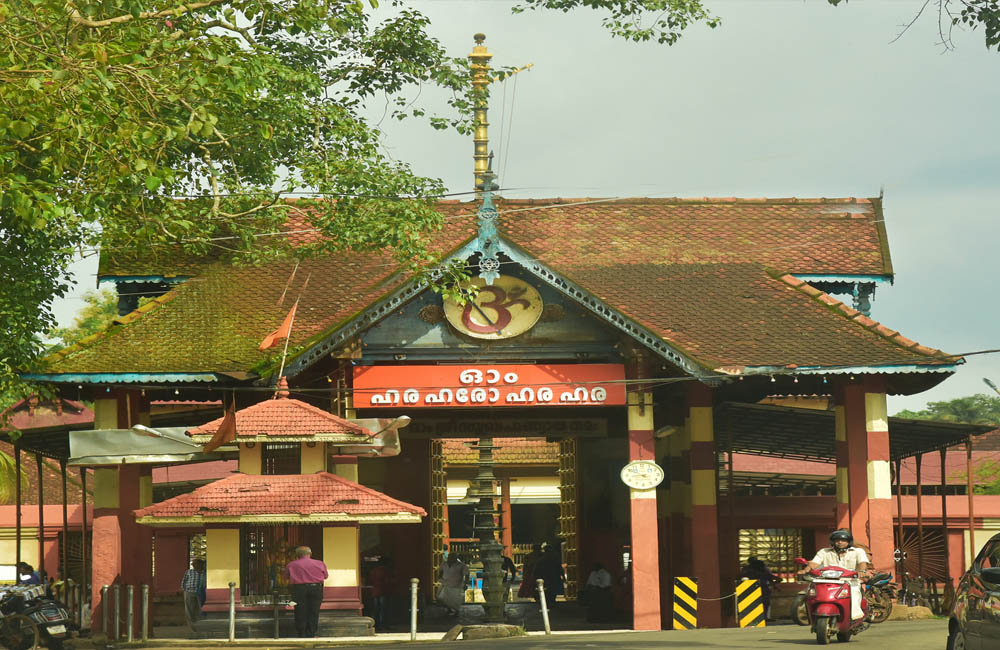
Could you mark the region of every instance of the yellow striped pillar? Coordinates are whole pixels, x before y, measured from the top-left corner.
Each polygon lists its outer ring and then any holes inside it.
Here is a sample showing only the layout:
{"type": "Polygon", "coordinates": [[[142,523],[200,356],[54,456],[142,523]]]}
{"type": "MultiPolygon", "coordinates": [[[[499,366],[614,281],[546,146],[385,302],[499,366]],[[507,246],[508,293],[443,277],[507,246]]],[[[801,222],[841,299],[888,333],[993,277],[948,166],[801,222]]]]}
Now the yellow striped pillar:
{"type": "Polygon", "coordinates": [[[884,380],[877,376],[868,376],[859,381],[849,382],[843,387],[845,434],[848,452],[848,497],[850,509],[850,528],[856,541],[871,547],[875,568],[891,569],[893,562],[893,523],[888,418],[884,380]]]}
{"type": "Polygon", "coordinates": [[[710,388],[699,382],[690,382],[687,395],[690,430],[691,504],[691,518],[692,560],[693,574],[698,580],[700,596],[709,600],[702,601],[699,610],[700,627],[718,628],[722,626],[721,602],[717,600],[721,595],[721,586],[717,500],[717,461],[714,436],[713,394],[710,388]]]}

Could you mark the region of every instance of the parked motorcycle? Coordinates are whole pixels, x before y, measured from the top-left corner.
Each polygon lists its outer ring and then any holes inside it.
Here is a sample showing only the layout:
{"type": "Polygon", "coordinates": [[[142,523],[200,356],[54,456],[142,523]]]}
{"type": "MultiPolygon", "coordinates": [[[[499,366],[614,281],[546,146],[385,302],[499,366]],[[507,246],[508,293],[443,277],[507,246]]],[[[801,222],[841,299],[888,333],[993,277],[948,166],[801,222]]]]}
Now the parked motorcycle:
{"type": "Polygon", "coordinates": [[[887,620],[892,611],[897,587],[892,581],[892,573],[877,573],[868,580],[865,597],[868,601],[870,606],[869,621],[873,623],[880,623],[887,620]]]}
{"type": "Polygon", "coordinates": [[[861,608],[864,615],[855,621],[851,617],[851,606],[850,581],[858,578],[858,572],[831,566],[815,568],[806,575],[811,584],[806,593],[806,606],[810,623],[818,644],[826,645],[835,637],[839,642],[846,642],[869,627],[868,617],[869,607],[867,599],[862,595],[861,608]]]}
{"type": "MultiPolygon", "coordinates": [[[[44,587],[40,585],[18,585],[6,588],[0,599],[0,612],[4,616],[20,615],[25,616],[35,623],[39,631],[41,642],[50,650],[62,650],[64,643],[78,633],[78,628],[72,620],[63,604],[47,595],[44,587]]],[[[26,644],[17,644],[9,650],[27,650],[33,644],[25,640],[26,644]]]]}

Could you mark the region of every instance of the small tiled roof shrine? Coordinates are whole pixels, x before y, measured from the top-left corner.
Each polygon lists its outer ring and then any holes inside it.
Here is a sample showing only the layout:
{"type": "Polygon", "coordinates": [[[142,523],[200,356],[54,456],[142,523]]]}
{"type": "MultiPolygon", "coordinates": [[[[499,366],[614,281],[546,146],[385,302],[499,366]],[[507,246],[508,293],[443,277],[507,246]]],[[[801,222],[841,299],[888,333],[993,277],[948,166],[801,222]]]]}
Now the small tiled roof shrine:
{"type": "MultiPolygon", "coordinates": [[[[280,396],[236,411],[236,441],[241,442],[279,440],[283,442],[305,441],[355,443],[361,441],[366,442],[375,433],[359,425],[299,400],[280,396]]],[[[218,429],[224,418],[219,418],[188,431],[189,435],[197,442],[207,442],[218,429]]]]}
{"type": "Polygon", "coordinates": [[[193,491],[135,511],[138,523],[157,526],[198,525],[225,523],[290,523],[307,524],[331,522],[392,523],[418,523],[426,513],[424,509],[392,498],[375,490],[326,472],[304,475],[256,475],[236,474],[201,487],[193,491]]]}

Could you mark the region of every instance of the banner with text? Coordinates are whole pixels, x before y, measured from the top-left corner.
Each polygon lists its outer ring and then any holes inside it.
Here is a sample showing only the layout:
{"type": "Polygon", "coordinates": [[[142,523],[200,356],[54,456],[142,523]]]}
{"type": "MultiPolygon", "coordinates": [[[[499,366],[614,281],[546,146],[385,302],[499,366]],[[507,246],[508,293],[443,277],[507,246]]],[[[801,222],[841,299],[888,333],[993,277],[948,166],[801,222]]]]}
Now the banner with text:
{"type": "Polygon", "coordinates": [[[391,407],[586,406],[624,405],[626,401],[623,364],[502,364],[498,365],[450,365],[354,366],[354,408],[391,407]]]}

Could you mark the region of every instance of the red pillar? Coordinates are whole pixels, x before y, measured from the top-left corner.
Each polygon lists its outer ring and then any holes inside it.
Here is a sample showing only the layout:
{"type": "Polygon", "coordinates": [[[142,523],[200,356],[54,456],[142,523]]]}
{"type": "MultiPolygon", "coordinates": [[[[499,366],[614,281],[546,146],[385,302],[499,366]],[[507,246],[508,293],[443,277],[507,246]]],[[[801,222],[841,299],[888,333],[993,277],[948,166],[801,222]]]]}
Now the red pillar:
{"type": "MultiPolygon", "coordinates": [[[[656,488],[642,490],[630,488],[631,538],[633,598],[633,627],[637,630],[661,630],[659,571],[659,553],[656,488]]],[[[644,389],[628,392],[628,461],[641,460],[655,461],[652,394],[644,389]]]]}
{"type": "Polygon", "coordinates": [[[843,390],[834,390],[835,431],[836,487],[836,500],[835,529],[850,529],[850,520],[849,481],[849,463],[843,390]]]}
{"type": "Polygon", "coordinates": [[[893,562],[893,541],[888,421],[884,383],[879,377],[866,377],[860,382],[847,383],[843,388],[848,459],[848,476],[851,529],[856,541],[867,545],[872,551],[874,567],[880,570],[891,570],[893,562]]]}
{"type": "Polygon", "coordinates": [[[698,578],[699,597],[706,599],[699,602],[698,627],[717,628],[722,626],[721,601],[717,600],[721,595],[721,584],[717,498],[717,463],[714,436],[713,407],[713,396],[710,388],[698,382],[691,382],[688,391],[691,445],[690,454],[691,480],[691,534],[693,575],[698,578]]]}

